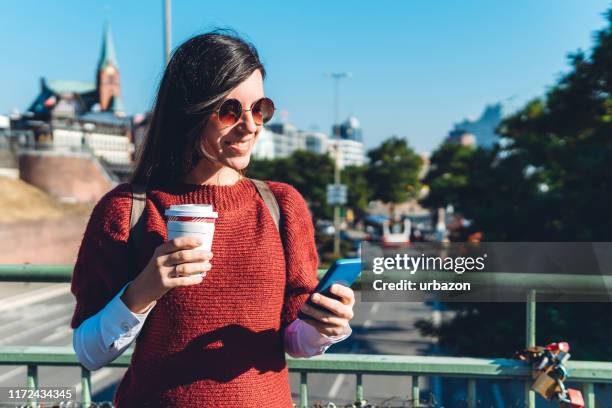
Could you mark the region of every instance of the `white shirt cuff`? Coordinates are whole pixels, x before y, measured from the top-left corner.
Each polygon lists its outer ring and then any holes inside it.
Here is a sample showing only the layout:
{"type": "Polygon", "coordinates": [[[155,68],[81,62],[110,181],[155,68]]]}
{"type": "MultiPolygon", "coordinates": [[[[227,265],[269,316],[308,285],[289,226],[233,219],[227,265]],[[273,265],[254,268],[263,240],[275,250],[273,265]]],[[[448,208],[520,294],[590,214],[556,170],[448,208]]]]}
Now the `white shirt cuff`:
{"type": "Polygon", "coordinates": [[[344,340],[351,335],[352,329],[348,325],[348,332],[340,336],[327,336],[321,333],[314,327],[300,319],[296,319],[285,329],[285,347],[287,353],[294,357],[310,357],[322,354],[332,345],[344,340]]]}
{"type": "Polygon", "coordinates": [[[140,331],[148,315],[154,307],[149,308],[145,313],[140,314],[132,312],[125,304],[121,298],[121,296],[129,284],[128,282],[119,292],[105,307],[100,315],[100,332],[105,346],[109,348],[112,347],[119,349],[127,346],[133,342],[140,331]]]}

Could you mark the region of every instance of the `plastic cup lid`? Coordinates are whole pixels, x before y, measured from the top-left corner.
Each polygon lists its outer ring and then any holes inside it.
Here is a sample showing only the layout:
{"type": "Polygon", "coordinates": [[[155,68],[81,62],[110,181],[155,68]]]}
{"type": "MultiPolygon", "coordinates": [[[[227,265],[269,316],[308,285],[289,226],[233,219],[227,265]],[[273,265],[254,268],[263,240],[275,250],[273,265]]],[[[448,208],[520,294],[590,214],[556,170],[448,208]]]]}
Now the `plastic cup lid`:
{"type": "Polygon", "coordinates": [[[214,218],[218,218],[218,213],[213,211],[212,205],[208,204],[185,204],[181,205],[171,205],[169,209],[166,209],[165,214],[167,216],[184,216],[199,217],[214,218]]]}

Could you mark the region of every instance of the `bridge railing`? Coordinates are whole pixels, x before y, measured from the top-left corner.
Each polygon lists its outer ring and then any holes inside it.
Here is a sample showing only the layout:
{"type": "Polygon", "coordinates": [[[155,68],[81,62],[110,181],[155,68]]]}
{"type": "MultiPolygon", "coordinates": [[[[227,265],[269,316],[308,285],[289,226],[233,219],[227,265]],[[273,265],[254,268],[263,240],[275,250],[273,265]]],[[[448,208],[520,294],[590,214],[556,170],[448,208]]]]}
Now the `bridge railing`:
{"type": "MultiPolygon", "coordinates": [[[[355,402],[364,400],[363,375],[393,375],[410,377],[412,381],[411,400],[412,406],[419,407],[419,382],[421,378],[432,377],[459,377],[467,379],[467,407],[472,408],[476,407],[477,401],[476,379],[505,380],[519,380],[525,383],[525,407],[535,408],[535,394],[529,389],[532,382],[530,365],[516,360],[452,357],[345,354],[328,354],[307,359],[295,359],[287,356],[289,371],[300,373],[300,408],[308,407],[308,373],[347,374],[356,375],[355,402]]],[[[27,366],[26,386],[35,387],[38,383],[38,366],[81,366],[81,401],[86,407],[91,401],[91,372],[79,364],[72,347],[29,347],[5,346],[0,348],[0,365],[27,366]]],[[[48,282],[53,283],[70,282],[73,267],[69,265],[0,265],[0,281],[25,282],[48,282]]],[[[571,382],[582,384],[586,408],[595,408],[594,383],[612,383],[612,363],[592,361],[571,361],[567,364],[571,374],[571,382]]],[[[526,332],[528,345],[535,343],[535,318],[536,296],[538,286],[542,280],[535,274],[524,278],[533,280],[533,285],[527,296],[526,332]]],[[[129,350],[108,366],[115,367],[128,367],[131,357],[129,350]]],[[[567,284],[580,285],[581,279],[577,275],[575,281],[567,284]]],[[[523,280],[522,285],[531,284],[523,280]]]]}

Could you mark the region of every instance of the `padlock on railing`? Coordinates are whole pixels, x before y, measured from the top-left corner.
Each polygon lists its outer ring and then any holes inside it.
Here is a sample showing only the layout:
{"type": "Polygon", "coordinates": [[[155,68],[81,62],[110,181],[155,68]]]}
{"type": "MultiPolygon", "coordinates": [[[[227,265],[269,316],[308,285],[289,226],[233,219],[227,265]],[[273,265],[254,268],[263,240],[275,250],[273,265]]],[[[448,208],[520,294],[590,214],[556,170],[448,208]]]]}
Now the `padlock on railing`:
{"type": "Polygon", "coordinates": [[[515,353],[515,358],[528,362],[532,364],[532,376],[535,380],[531,389],[539,394],[548,401],[556,401],[563,407],[584,408],[584,400],[580,391],[573,389],[566,389],[564,382],[568,376],[568,373],[565,364],[570,357],[569,350],[570,348],[568,342],[558,342],[556,343],[551,343],[544,347],[534,346],[519,352],[515,353]]]}
{"type": "Polygon", "coordinates": [[[531,389],[541,395],[545,399],[550,402],[556,396],[557,396],[560,390],[558,384],[558,379],[554,377],[550,374],[550,370],[545,370],[540,373],[531,387],[531,389]]]}
{"type": "Polygon", "coordinates": [[[561,406],[576,408],[584,408],[585,404],[581,391],[574,389],[567,389],[567,398],[566,396],[567,401],[562,401],[561,406]]]}
{"type": "Polygon", "coordinates": [[[569,343],[565,342],[554,342],[556,343],[551,343],[546,346],[545,349],[555,353],[561,352],[565,352],[565,353],[569,352],[569,343]]]}
{"type": "Polygon", "coordinates": [[[566,389],[566,388],[562,380],[557,379],[557,384],[559,391],[552,399],[559,402],[561,407],[584,408],[584,400],[582,394],[579,390],[573,389],[566,389]]]}

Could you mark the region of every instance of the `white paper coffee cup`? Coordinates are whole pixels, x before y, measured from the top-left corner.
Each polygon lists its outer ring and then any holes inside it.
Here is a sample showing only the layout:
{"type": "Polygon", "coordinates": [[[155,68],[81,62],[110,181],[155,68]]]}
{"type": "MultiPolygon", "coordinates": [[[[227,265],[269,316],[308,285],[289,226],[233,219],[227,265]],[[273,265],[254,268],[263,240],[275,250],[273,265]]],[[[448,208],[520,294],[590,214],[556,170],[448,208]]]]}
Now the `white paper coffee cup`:
{"type": "Polygon", "coordinates": [[[208,204],[186,204],[184,205],[173,205],[164,212],[168,220],[167,224],[168,230],[168,240],[184,236],[191,236],[200,238],[203,244],[196,249],[200,250],[211,251],[216,219],[218,218],[218,213],[213,211],[212,205],[208,204]]]}

